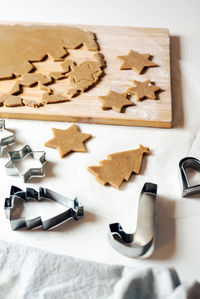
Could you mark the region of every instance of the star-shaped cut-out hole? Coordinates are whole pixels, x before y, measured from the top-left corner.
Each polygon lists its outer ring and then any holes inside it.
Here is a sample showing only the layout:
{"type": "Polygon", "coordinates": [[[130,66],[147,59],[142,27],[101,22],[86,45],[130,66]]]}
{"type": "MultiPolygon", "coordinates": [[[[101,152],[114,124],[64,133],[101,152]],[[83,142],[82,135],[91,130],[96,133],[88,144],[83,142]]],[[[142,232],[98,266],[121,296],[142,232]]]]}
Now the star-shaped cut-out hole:
{"type": "Polygon", "coordinates": [[[151,59],[150,61],[151,55],[149,54],[142,54],[132,50],[130,50],[128,54],[129,55],[121,56],[117,56],[117,58],[118,58],[123,62],[120,68],[122,70],[127,70],[132,69],[139,74],[141,74],[146,67],[153,67],[157,66],[151,59]]]}
{"type": "Polygon", "coordinates": [[[0,80],[0,96],[4,94],[10,93],[10,92],[16,84],[19,79],[20,78],[13,78],[5,80],[0,80]]]}
{"type": "Polygon", "coordinates": [[[59,79],[63,77],[65,72],[62,67],[63,61],[54,61],[51,57],[47,56],[44,60],[37,62],[32,63],[35,69],[35,72],[33,73],[40,73],[44,75],[45,76],[51,76],[55,79],[59,79]],[[50,70],[52,71],[49,71],[50,70]]]}
{"type": "Polygon", "coordinates": [[[37,104],[38,106],[38,107],[43,105],[42,100],[43,97],[46,93],[48,91],[39,84],[35,85],[37,86],[31,87],[23,87],[23,93],[19,96],[23,99],[23,103],[28,106],[31,106],[36,107],[37,104]]]}
{"type": "Polygon", "coordinates": [[[75,124],[72,124],[68,129],[64,130],[60,129],[52,128],[52,132],[54,137],[45,143],[45,146],[57,149],[61,158],[62,158],[70,152],[74,151],[77,152],[86,152],[86,149],[83,143],[90,138],[93,135],[89,134],[81,133],[78,128],[75,124]]]}
{"type": "Polygon", "coordinates": [[[141,82],[135,80],[133,82],[135,86],[131,87],[127,90],[128,94],[130,94],[135,95],[136,99],[136,101],[141,101],[141,100],[146,98],[156,100],[156,92],[161,91],[161,88],[152,83],[150,80],[148,80],[141,82]]]}
{"type": "Polygon", "coordinates": [[[128,97],[127,93],[118,93],[114,91],[110,90],[108,94],[105,96],[100,96],[98,97],[101,102],[103,103],[102,108],[102,109],[106,110],[108,109],[112,109],[118,112],[121,112],[123,107],[132,106],[135,104],[129,100],[128,97]]]}

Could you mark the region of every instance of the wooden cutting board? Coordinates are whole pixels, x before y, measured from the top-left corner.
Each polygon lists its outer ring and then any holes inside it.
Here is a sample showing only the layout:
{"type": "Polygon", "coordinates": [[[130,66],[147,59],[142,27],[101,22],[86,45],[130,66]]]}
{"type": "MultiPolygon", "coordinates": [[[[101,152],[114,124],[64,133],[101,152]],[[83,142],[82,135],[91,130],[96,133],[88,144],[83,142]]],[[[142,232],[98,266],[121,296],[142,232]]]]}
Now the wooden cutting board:
{"type": "MultiPolygon", "coordinates": [[[[74,25],[72,26],[91,31],[96,34],[98,43],[100,47],[100,52],[104,55],[107,65],[105,69],[105,74],[98,83],[94,87],[74,98],[69,102],[53,104],[49,104],[39,108],[34,108],[25,106],[19,107],[0,107],[0,118],[32,119],[77,122],[122,125],[144,126],[155,127],[163,127],[168,128],[172,127],[172,105],[170,79],[170,63],[169,34],[167,29],[138,28],[130,27],[99,26],[81,25],[74,25]],[[107,94],[109,90],[113,90],[117,92],[125,92],[132,84],[133,80],[143,81],[147,79],[153,81],[163,90],[159,95],[157,100],[145,100],[141,102],[136,102],[133,96],[131,100],[137,105],[126,108],[123,113],[119,113],[112,110],[101,110],[102,103],[98,100],[98,96],[103,96],[107,94]],[[115,56],[127,55],[131,48],[141,53],[148,53],[153,56],[153,60],[159,67],[149,68],[140,76],[132,70],[120,70],[121,63],[115,56]]],[[[69,58],[79,63],[85,60],[94,53],[83,47],[79,49],[73,50],[69,50],[69,58]]],[[[45,74],[55,71],[57,66],[50,58],[45,61],[37,63],[37,70],[45,74]]],[[[8,92],[15,80],[4,80],[0,81],[0,94],[8,92]]],[[[56,88],[59,93],[65,93],[66,87],[66,80],[60,80],[56,88]]],[[[38,97],[38,91],[28,89],[23,91],[33,99],[38,97]]]]}

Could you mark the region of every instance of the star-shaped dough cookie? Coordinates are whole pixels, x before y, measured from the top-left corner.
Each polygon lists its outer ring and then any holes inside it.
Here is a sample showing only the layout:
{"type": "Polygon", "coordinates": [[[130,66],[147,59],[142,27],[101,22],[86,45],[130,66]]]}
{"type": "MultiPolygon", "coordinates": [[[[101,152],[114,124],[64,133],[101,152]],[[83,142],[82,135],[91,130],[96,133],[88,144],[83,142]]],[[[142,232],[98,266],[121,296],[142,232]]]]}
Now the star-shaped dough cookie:
{"type": "Polygon", "coordinates": [[[57,149],[61,158],[62,158],[70,152],[72,151],[81,152],[86,152],[86,149],[83,143],[84,142],[89,139],[92,135],[90,134],[81,133],[78,129],[78,127],[74,124],[67,129],[65,130],[60,129],[52,128],[52,130],[54,137],[45,143],[45,146],[57,149]]]}
{"type": "Polygon", "coordinates": [[[131,87],[127,90],[128,94],[130,94],[135,95],[136,99],[136,101],[140,101],[145,98],[156,100],[156,95],[155,93],[160,90],[161,90],[161,88],[153,84],[152,84],[150,80],[148,80],[141,82],[135,80],[133,82],[135,86],[131,87]]]}
{"type": "Polygon", "coordinates": [[[98,99],[103,103],[102,108],[104,110],[108,109],[112,109],[118,112],[122,112],[121,111],[124,106],[130,106],[134,105],[134,103],[127,99],[127,93],[118,93],[111,90],[110,90],[108,94],[105,96],[99,96],[98,99]]]}
{"type": "Polygon", "coordinates": [[[122,65],[120,67],[121,70],[127,70],[132,69],[139,74],[141,74],[145,67],[152,67],[157,66],[155,63],[150,60],[151,55],[149,54],[141,54],[135,51],[131,50],[130,50],[128,54],[129,55],[121,56],[116,56],[123,62],[122,65]]]}

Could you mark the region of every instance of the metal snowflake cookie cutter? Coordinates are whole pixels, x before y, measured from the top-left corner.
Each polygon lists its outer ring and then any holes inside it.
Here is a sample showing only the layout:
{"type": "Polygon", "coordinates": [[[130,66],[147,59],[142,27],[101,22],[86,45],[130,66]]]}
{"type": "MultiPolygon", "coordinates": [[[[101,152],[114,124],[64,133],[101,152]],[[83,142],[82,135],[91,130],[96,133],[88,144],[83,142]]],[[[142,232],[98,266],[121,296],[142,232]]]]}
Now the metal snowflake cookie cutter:
{"type": "Polygon", "coordinates": [[[10,197],[5,199],[4,209],[6,217],[10,222],[12,230],[16,230],[23,227],[27,227],[27,229],[30,229],[42,226],[45,231],[71,218],[78,221],[80,217],[84,215],[84,208],[79,202],[77,198],[73,200],[67,198],[49,189],[40,187],[38,192],[32,188],[26,188],[26,192],[17,187],[12,186],[10,192],[10,197]],[[37,201],[41,201],[46,199],[50,200],[55,201],[60,204],[67,208],[66,211],[63,212],[46,220],[42,220],[41,216],[35,217],[37,218],[27,219],[23,217],[19,218],[16,218],[16,206],[17,202],[28,201],[32,199],[34,199],[37,201]]]}
{"type": "Polygon", "coordinates": [[[156,218],[157,189],[157,185],[152,183],[145,183],[141,192],[140,197],[138,211],[138,216],[137,225],[135,233],[131,234],[127,234],[119,223],[113,223],[109,225],[109,240],[112,247],[120,253],[126,256],[134,258],[141,257],[145,258],[151,255],[154,250],[156,224],[156,218]]]}
{"type": "Polygon", "coordinates": [[[41,177],[45,175],[44,166],[44,165],[46,161],[45,157],[46,153],[45,151],[32,151],[29,145],[25,145],[21,150],[17,151],[9,151],[8,154],[10,158],[10,159],[5,166],[8,175],[20,175],[24,182],[28,180],[33,177],[41,177]],[[41,167],[30,168],[27,170],[23,172],[20,171],[17,166],[17,162],[24,159],[29,156],[31,156],[34,160],[38,160],[41,164],[41,167]]]}
{"type": "Polygon", "coordinates": [[[14,137],[14,133],[10,131],[5,128],[5,121],[4,119],[0,119],[0,156],[2,156],[4,148],[15,143],[14,137]]]}
{"type": "Polygon", "coordinates": [[[191,186],[189,183],[189,181],[187,175],[185,171],[188,167],[189,168],[196,170],[198,172],[200,172],[200,160],[196,159],[198,158],[190,157],[186,157],[182,159],[181,159],[179,163],[180,177],[182,188],[182,196],[184,197],[200,193],[200,184],[195,185],[191,186]]]}

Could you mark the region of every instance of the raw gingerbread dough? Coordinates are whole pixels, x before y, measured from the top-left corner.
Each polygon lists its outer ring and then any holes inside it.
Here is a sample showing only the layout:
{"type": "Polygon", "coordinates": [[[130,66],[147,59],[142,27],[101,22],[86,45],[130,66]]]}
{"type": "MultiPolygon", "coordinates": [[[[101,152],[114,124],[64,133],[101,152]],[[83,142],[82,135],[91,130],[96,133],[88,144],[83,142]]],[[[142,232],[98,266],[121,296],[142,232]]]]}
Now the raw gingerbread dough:
{"type": "Polygon", "coordinates": [[[62,102],[66,102],[70,100],[65,96],[58,94],[49,94],[48,92],[44,94],[42,98],[43,105],[44,104],[50,104],[62,102]]]}
{"type": "MultiPolygon", "coordinates": [[[[53,81],[52,80],[51,76],[44,76],[43,74],[37,73],[29,73],[24,75],[16,82],[16,83],[13,87],[10,93],[12,96],[13,101],[15,96],[16,95],[21,94],[23,105],[32,107],[37,108],[41,107],[45,104],[54,103],[65,102],[70,100],[67,97],[60,94],[52,94],[52,92],[51,88],[43,84],[49,84],[53,81]],[[37,101],[30,99],[23,98],[23,88],[25,87],[29,87],[31,88],[36,85],[38,85],[39,89],[47,92],[42,95],[41,101],[37,101]]],[[[8,106],[6,107],[10,107],[12,106],[8,106]]],[[[19,98],[18,95],[17,98],[19,98]]]]}
{"type": "Polygon", "coordinates": [[[67,49],[75,49],[84,44],[88,50],[98,51],[98,46],[95,39],[95,35],[91,32],[84,31],[78,28],[67,26],[61,26],[19,25],[0,25],[0,40],[1,44],[0,51],[0,78],[5,79],[13,77],[13,75],[18,76],[29,72],[34,69],[31,62],[40,61],[47,55],[51,56],[55,60],[62,60],[67,54],[67,49]]]}
{"type": "Polygon", "coordinates": [[[39,107],[43,106],[43,104],[41,100],[40,102],[30,99],[25,99],[27,98],[23,99],[22,98],[23,105],[35,108],[39,108],[39,107]]]}
{"type": "Polygon", "coordinates": [[[48,84],[52,82],[52,79],[49,75],[48,77],[43,75],[44,74],[36,73],[28,73],[24,75],[23,75],[15,84],[10,92],[12,95],[18,94],[23,92],[23,86],[30,87],[38,83],[41,85],[48,84]]]}
{"type": "Polygon", "coordinates": [[[99,53],[95,54],[94,55],[94,59],[95,57],[96,61],[85,61],[77,66],[72,60],[67,60],[62,64],[64,71],[68,72],[66,75],[69,79],[71,87],[67,92],[71,97],[78,95],[79,92],[83,92],[87,90],[90,87],[95,84],[103,73],[103,69],[105,66],[105,61],[103,55],[99,53]]]}
{"type": "Polygon", "coordinates": [[[153,84],[152,83],[150,80],[148,80],[141,82],[134,80],[133,82],[135,86],[131,87],[127,90],[128,93],[132,95],[135,95],[136,99],[136,101],[140,101],[145,98],[151,99],[155,100],[156,99],[156,95],[155,93],[161,90],[161,88],[153,84]]]}
{"type": "Polygon", "coordinates": [[[107,160],[100,161],[100,166],[91,166],[87,169],[95,176],[98,181],[104,185],[109,184],[115,188],[119,189],[121,184],[124,180],[128,181],[132,173],[138,174],[140,171],[143,155],[149,153],[149,147],[143,147],[141,144],[140,147],[136,149],[122,152],[111,154],[107,156],[107,160]]]}
{"type": "Polygon", "coordinates": [[[53,72],[48,75],[41,74],[36,72],[24,74],[18,79],[10,92],[11,95],[18,95],[20,94],[23,99],[23,88],[28,87],[32,88],[33,86],[38,85],[41,90],[46,90],[47,92],[42,96],[41,101],[37,102],[33,100],[23,100],[23,104],[32,107],[37,108],[45,104],[56,103],[70,101],[69,97],[73,97],[84,91],[96,83],[103,72],[103,67],[105,67],[105,62],[103,56],[99,52],[93,55],[96,61],[86,61],[79,65],[75,65],[77,64],[71,60],[67,59],[64,63],[61,64],[63,71],[59,72],[53,72]],[[69,80],[71,87],[66,91],[66,95],[56,93],[49,87],[53,84],[51,83],[56,84],[56,80],[61,80],[65,78],[69,78],[69,80]]]}
{"type": "Polygon", "coordinates": [[[110,90],[108,94],[105,96],[99,96],[98,99],[103,103],[102,108],[103,110],[110,109],[116,110],[117,112],[121,112],[122,108],[126,106],[131,106],[135,104],[129,100],[128,101],[127,94],[128,93],[118,93],[111,90],[110,90]]]}
{"type": "Polygon", "coordinates": [[[23,105],[21,97],[17,96],[13,96],[8,94],[2,94],[0,97],[0,106],[2,106],[4,104],[5,107],[12,107],[23,106],[23,105]]]}
{"type": "Polygon", "coordinates": [[[45,143],[45,146],[57,149],[61,158],[62,158],[70,152],[72,151],[81,152],[86,152],[86,149],[83,143],[90,138],[93,135],[89,134],[81,133],[78,128],[79,127],[74,124],[67,128],[69,129],[64,130],[53,128],[52,127],[52,132],[54,136],[54,137],[45,143]]]}
{"type": "Polygon", "coordinates": [[[127,70],[132,69],[139,74],[141,74],[145,67],[152,67],[157,66],[155,63],[150,60],[151,55],[149,54],[142,54],[132,50],[130,50],[128,54],[129,55],[121,56],[117,56],[117,58],[118,58],[123,62],[120,68],[122,70],[127,70]]]}

